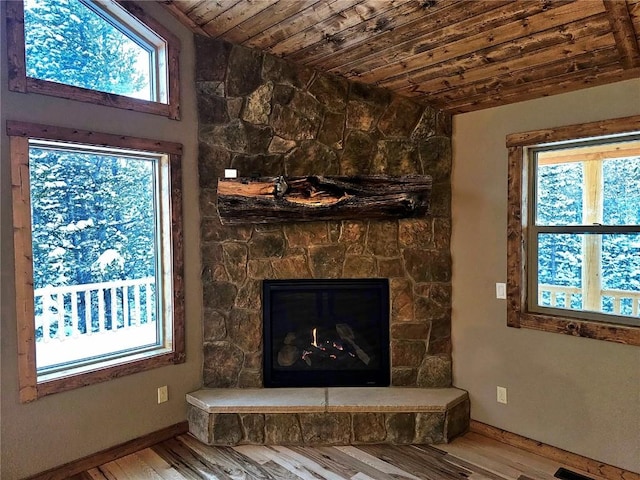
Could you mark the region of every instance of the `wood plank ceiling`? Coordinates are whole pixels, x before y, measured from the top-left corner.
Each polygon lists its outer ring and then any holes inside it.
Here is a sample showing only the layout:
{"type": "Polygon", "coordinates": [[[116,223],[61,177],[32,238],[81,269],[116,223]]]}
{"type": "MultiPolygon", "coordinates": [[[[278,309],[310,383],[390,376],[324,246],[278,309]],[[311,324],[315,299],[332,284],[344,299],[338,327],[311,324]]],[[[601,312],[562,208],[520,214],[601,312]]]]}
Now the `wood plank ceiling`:
{"type": "Polygon", "coordinates": [[[294,62],[356,81],[388,88],[400,95],[411,97],[454,114],[461,113],[633,78],[640,78],[640,0],[173,0],[164,0],[162,4],[195,32],[271,53],[294,62]]]}

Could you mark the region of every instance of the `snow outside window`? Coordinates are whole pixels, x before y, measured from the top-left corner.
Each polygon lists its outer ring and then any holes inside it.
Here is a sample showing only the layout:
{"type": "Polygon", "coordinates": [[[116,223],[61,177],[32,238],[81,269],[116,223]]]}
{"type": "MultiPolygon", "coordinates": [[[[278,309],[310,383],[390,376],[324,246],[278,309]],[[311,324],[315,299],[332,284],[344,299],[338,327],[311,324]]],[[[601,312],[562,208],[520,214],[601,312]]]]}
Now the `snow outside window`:
{"type": "Polygon", "coordinates": [[[108,150],[88,151],[59,143],[31,141],[29,149],[33,267],[36,340],[36,363],[39,374],[63,371],[69,368],[156,349],[170,348],[171,338],[164,338],[163,318],[170,321],[164,314],[163,296],[157,293],[162,287],[161,203],[159,188],[164,179],[166,157],[126,151],[114,153],[108,150]]]}
{"type": "MultiPolygon", "coordinates": [[[[139,34],[121,21],[98,3],[76,0],[26,0],[24,13],[25,27],[25,44],[27,76],[44,80],[146,100],[166,102],[166,89],[158,90],[156,78],[158,55],[166,55],[165,42],[146,28],[138,26],[139,34]]],[[[120,7],[120,16],[130,16],[120,7]]]]}
{"type": "Polygon", "coordinates": [[[30,401],[41,396],[160,366],[184,362],[184,299],[182,274],[180,164],[181,144],[17,122],[6,122],[11,144],[16,286],[19,346],[19,371],[22,401],[30,401]],[[100,146],[81,143],[90,137],[100,146]]]}
{"type": "Polygon", "coordinates": [[[130,2],[121,4],[112,0],[25,0],[21,2],[9,2],[7,9],[8,33],[9,90],[25,93],[30,92],[114,107],[167,116],[179,120],[179,60],[180,42],[172,33],[145,13],[141,7],[130,2]]]}
{"type": "Polygon", "coordinates": [[[531,149],[529,153],[531,165],[530,199],[529,228],[529,310],[548,314],[561,311],[564,315],[640,326],[640,139],[625,137],[596,141],[574,142],[531,149]]]}

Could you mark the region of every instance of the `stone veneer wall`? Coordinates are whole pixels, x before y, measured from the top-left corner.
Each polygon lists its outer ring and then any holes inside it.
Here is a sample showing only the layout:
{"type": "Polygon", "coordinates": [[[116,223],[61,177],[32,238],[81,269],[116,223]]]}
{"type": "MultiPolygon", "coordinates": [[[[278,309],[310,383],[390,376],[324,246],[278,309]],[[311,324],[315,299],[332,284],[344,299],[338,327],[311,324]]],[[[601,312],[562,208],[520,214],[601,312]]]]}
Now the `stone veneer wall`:
{"type": "Polygon", "coordinates": [[[354,83],[291,64],[273,56],[217,40],[196,36],[197,73],[196,78],[199,118],[199,163],[202,228],[201,242],[204,313],[204,385],[208,387],[262,387],[261,341],[261,281],[266,278],[331,278],[384,277],[390,279],[392,384],[399,386],[444,387],[451,386],[451,350],[450,327],[451,310],[450,209],[451,119],[442,113],[380,89],[354,83]],[[216,183],[225,168],[237,168],[240,175],[373,174],[430,174],[434,182],[430,217],[377,222],[364,219],[338,222],[304,222],[281,225],[221,226],[216,209],[216,183]]]}

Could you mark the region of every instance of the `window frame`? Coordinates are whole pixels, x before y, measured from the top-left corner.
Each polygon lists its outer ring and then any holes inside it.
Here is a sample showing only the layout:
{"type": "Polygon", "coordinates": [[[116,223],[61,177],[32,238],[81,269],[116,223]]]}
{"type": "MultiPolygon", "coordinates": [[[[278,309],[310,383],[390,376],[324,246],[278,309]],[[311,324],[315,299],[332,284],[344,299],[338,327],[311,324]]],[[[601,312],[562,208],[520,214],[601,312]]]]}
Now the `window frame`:
{"type": "Polygon", "coordinates": [[[529,218],[532,213],[530,206],[530,180],[533,174],[527,150],[556,142],[562,142],[640,132],[640,116],[628,117],[506,135],[506,144],[508,155],[507,259],[507,326],[517,328],[525,328],[640,346],[640,326],[635,326],[615,323],[611,321],[594,321],[585,317],[570,316],[562,313],[543,313],[531,311],[528,306],[528,297],[530,293],[528,273],[530,248],[529,243],[529,218]]]}
{"type": "MultiPolygon", "coordinates": [[[[537,265],[539,260],[537,239],[539,234],[573,234],[596,235],[627,234],[640,233],[640,225],[617,225],[601,223],[563,224],[545,225],[536,223],[538,204],[533,201],[528,203],[530,223],[528,230],[529,234],[527,240],[529,245],[527,261],[532,265],[537,265]]],[[[640,141],[640,133],[636,134],[633,132],[620,135],[596,137],[585,140],[573,139],[568,142],[556,142],[542,146],[526,147],[526,153],[532,175],[528,185],[528,198],[536,199],[538,191],[538,171],[540,164],[537,154],[547,155],[551,152],[556,153],[566,149],[571,151],[585,147],[598,147],[609,146],[620,143],[632,143],[634,148],[640,141]]],[[[604,319],[611,320],[607,323],[635,326],[638,320],[634,315],[630,317],[597,311],[575,309],[539,305],[537,300],[539,292],[539,278],[537,274],[537,269],[530,269],[528,273],[528,309],[534,313],[557,315],[600,322],[604,319]]],[[[588,288],[583,283],[582,294],[585,302],[588,288]]],[[[589,256],[587,252],[583,257],[585,267],[589,256]]],[[[603,160],[592,160],[586,162],[582,160],[586,164],[600,162],[603,160]]],[[[598,252],[602,255],[602,244],[598,252]]],[[[583,208],[590,209],[584,204],[583,208]]],[[[602,172],[603,165],[600,168],[602,172]]]]}
{"type": "MultiPolygon", "coordinates": [[[[176,36],[131,1],[110,0],[111,5],[102,5],[90,8],[97,8],[115,22],[137,33],[131,24],[137,21],[166,42],[166,59],[156,58],[155,67],[167,61],[159,70],[166,69],[166,81],[156,77],[157,88],[166,90],[166,103],[140,99],[29,77],[26,73],[25,36],[24,23],[24,0],[11,0],[6,2],[7,47],[8,59],[8,87],[10,91],[25,93],[33,93],[134,111],[164,116],[174,120],[180,120],[179,62],[180,42],[176,36]],[[121,8],[131,15],[131,19],[123,20],[122,14],[116,10],[121,8]]],[[[159,71],[155,71],[153,75],[158,76],[159,71]]]]}
{"type": "Polygon", "coordinates": [[[181,167],[182,145],[177,143],[21,122],[7,121],[6,128],[10,143],[13,207],[14,243],[17,319],[19,396],[21,402],[29,402],[50,394],[61,392],[135,373],[163,366],[185,362],[184,268],[182,232],[182,188],[181,167]],[[168,159],[170,210],[161,221],[171,227],[167,235],[171,245],[172,287],[170,292],[172,308],[172,350],[159,353],[135,353],[128,357],[111,362],[98,363],[90,371],[85,367],[75,370],[71,368],[65,374],[39,380],[36,365],[33,271],[31,237],[31,219],[29,181],[29,139],[59,141],[91,146],[121,148],[166,155],[168,159]]]}

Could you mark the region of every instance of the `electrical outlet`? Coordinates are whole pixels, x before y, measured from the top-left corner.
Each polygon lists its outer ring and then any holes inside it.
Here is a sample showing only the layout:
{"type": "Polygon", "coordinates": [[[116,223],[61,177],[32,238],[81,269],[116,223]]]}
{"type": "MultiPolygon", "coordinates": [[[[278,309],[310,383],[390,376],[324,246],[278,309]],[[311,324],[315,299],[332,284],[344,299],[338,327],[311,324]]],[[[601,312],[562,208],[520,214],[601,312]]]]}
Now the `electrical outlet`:
{"type": "Polygon", "coordinates": [[[497,386],[497,401],[498,403],[507,404],[507,388],[505,387],[497,386]]]}
{"type": "Polygon", "coordinates": [[[168,401],[168,390],[167,386],[163,386],[158,388],[157,393],[157,398],[158,404],[163,403],[168,401]]]}
{"type": "Polygon", "coordinates": [[[496,298],[499,299],[506,299],[506,284],[504,283],[496,283],[496,298]]]}

